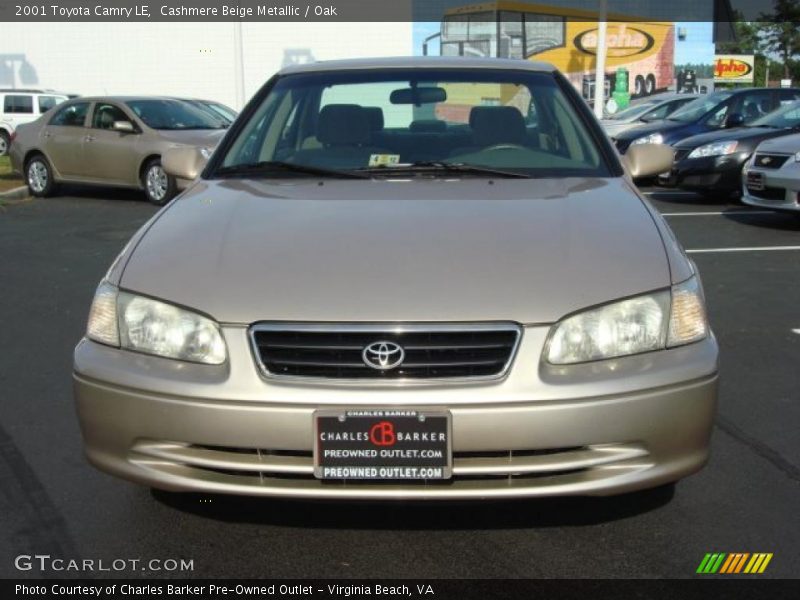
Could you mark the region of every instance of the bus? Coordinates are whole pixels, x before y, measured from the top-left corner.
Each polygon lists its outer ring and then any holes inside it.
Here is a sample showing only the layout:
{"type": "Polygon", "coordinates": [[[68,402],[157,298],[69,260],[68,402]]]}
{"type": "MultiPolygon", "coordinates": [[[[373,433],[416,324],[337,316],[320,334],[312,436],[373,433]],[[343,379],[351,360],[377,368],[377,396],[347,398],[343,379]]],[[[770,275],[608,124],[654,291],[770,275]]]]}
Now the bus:
{"type": "MultiPolygon", "coordinates": [[[[468,5],[446,10],[439,34],[441,55],[513,58],[548,62],[557,67],[589,102],[594,98],[598,33],[596,12],[501,0],[496,2],[468,5]]],[[[628,70],[628,91],[632,97],[644,97],[669,88],[674,81],[674,24],[667,22],[646,22],[616,14],[608,14],[606,71],[604,85],[606,99],[614,89],[617,69],[622,66],[628,70]]]]}

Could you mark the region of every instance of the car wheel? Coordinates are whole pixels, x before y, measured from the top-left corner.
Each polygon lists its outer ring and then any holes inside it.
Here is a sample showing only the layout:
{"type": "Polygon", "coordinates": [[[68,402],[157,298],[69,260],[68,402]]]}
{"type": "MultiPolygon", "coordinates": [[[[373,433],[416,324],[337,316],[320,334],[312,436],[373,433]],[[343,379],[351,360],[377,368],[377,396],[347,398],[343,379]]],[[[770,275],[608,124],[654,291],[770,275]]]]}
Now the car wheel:
{"type": "Polygon", "coordinates": [[[635,79],[635,85],[634,94],[637,96],[643,96],[645,92],[645,84],[644,79],[641,75],[637,75],[635,79]]]}
{"type": "Polygon", "coordinates": [[[177,192],[177,184],[175,178],[167,174],[164,170],[159,159],[154,159],[147,163],[143,171],[142,180],[142,184],[147,200],[156,205],[161,206],[165,204],[174,197],[177,192]]]}
{"type": "Polygon", "coordinates": [[[8,151],[10,143],[10,137],[6,131],[0,131],[0,156],[4,156],[8,154],[8,151]]]}
{"type": "Polygon", "coordinates": [[[654,93],[656,88],[656,83],[654,75],[650,74],[646,77],[645,84],[645,91],[646,95],[650,95],[654,93]]]}
{"type": "Polygon", "coordinates": [[[26,182],[30,192],[33,196],[40,197],[49,197],[54,191],[56,186],[54,180],[51,166],[45,157],[41,155],[35,155],[27,162],[25,170],[26,182]]]}

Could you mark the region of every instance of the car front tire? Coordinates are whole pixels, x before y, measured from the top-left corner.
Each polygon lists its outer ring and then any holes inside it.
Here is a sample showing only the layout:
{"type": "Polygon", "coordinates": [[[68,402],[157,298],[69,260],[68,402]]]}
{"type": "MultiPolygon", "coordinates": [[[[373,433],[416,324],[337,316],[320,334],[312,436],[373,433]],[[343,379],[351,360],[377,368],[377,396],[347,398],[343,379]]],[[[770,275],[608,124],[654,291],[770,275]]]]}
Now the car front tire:
{"type": "Polygon", "coordinates": [[[0,156],[4,156],[8,154],[9,147],[10,143],[10,137],[8,133],[4,130],[0,130],[0,156]]]}
{"type": "Polygon", "coordinates": [[[56,186],[53,176],[52,168],[46,158],[42,155],[38,154],[29,159],[26,165],[25,170],[26,183],[31,195],[38,197],[46,197],[50,196],[54,193],[56,186]]]}
{"type": "Polygon", "coordinates": [[[177,183],[174,177],[166,173],[163,168],[159,159],[153,159],[147,163],[143,170],[142,179],[142,185],[148,201],[158,206],[162,206],[171,200],[177,193],[177,183]]]}

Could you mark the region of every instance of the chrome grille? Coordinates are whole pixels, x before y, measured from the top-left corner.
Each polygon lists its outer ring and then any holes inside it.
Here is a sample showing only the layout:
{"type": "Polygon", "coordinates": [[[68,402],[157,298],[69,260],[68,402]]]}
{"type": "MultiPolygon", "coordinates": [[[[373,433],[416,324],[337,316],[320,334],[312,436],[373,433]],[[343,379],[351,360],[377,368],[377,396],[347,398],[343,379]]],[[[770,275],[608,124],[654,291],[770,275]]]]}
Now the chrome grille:
{"type": "Polygon", "coordinates": [[[472,379],[495,378],[504,375],[512,360],[521,335],[521,327],[515,323],[420,324],[307,324],[261,323],[251,327],[250,334],[254,353],[263,373],[272,377],[283,377],[352,380],[379,380],[472,379]],[[377,342],[387,342],[399,345],[405,354],[402,362],[394,368],[381,370],[368,366],[363,356],[366,347],[377,342]]]}

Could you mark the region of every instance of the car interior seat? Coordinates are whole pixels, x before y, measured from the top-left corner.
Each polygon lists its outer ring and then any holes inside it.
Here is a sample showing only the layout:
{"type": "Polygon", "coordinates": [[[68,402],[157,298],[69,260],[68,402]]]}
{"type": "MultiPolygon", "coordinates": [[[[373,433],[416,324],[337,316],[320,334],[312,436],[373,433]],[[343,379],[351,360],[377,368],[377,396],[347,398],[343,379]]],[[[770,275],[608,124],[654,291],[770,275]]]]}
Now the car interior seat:
{"type": "Polygon", "coordinates": [[[524,118],[517,108],[509,106],[476,106],[470,110],[469,123],[472,133],[472,145],[454,149],[450,155],[469,154],[494,146],[503,145],[526,145],[527,135],[524,118]]]}
{"type": "Polygon", "coordinates": [[[374,111],[370,112],[356,104],[332,104],[324,106],[317,117],[316,137],[321,146],[320,148],[302,149],[293,155],[291,161],[300,164],[311,164],[317,166],[333,168],[353,168],[368,165],[370,155],[386,153],[384,149],[372,145],[371,140],[374,126],[377,122],[374,111]]]}

